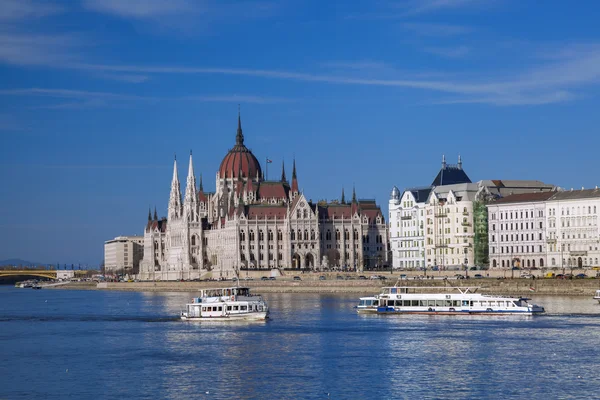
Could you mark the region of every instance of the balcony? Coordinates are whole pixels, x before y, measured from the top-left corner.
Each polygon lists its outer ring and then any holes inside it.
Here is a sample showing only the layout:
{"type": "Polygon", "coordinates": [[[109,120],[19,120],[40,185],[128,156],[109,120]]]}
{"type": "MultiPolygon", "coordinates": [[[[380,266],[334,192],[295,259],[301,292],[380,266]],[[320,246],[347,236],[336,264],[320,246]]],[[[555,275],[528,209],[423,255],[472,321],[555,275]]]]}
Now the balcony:
{"type": "Polygon", "coordinates": [[[461,214],[464,216],[468,216],[469,214],[469,212],[465,211],[461,214]]]}
{"type": "Polygon", "coordinates": [[[462,222],[461,225],[467,227],[469,227],[473,225],[469,222],[462,222]]]}
{"type": "Polygon", "coordinates": [[[555,238],[550,238],[545,241],[549,244],[553,244],[557,243],[557,239],[555,238]]]}
{"type": "Polygon", "coordinates": [[[435,214],[435,217],[438,218],[445,218],[449,215],[445,212],[439,212],[435,214]]]}
{"type": "Polygon", "coordinates": [[[412,216],[401,216],[401,218],[399,219],[404,220],[408,220],[412,219],[412,216]]]}
{"type": "Polygon", "coordinates": [[[449,246],[446,244],[436,244],[435,247],[438,248],[445,248],[449,246]]]}

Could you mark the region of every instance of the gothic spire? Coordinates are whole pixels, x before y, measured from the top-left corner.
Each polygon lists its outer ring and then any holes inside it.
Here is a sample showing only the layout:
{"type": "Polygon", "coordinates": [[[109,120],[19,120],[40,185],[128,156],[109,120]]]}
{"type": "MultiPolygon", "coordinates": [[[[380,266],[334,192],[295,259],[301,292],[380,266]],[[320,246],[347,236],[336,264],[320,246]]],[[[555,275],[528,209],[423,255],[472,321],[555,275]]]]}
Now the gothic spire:
{"type": "Polygon", "coordinates": [[[202,192],[203,192],[203,185],[202,178],[202,174],[200,174],[199,185],[199,191],[202,192]]]}
{"type": "Polygon", "coordinates": [[[282,161],[282,171],[281,180],[282,182],[286,182],[287,181],[285,172],[285,168],[284,161],[282,161]]]}
{"type": "Polygon", "coordinates": [[[458,156],[458,168],[462,170],[462,160],[460,154],[458,156]]]}
{"type": "Polygon", "coordinates": [[[175,157],[174,163],[173,176],[172,180],[170,197],[168,211],[168,219],[179,218],[181,215],[181,196],[180,185],[178,177],[177,161],[175,157]]]}
{"type": "Polygon", "coordinates": [[[442,168],[445,169],[446,169],[446,164],[447,166],[446,162],[445,155],[443,155],[442,160],[442,168]]]}
{"type": "Polygon", "coordinates": [[[194,172],[193,165],[192,151],[190,150],[189,164],[188,169],[188,174],[186,184],[186,189],[184,201],[184,215],[191,220],[195,222],[196,206],[197,202],[196,189],[196,180],[194,172]]]}
{"type": "Polygon", "coordinates": [[[148,221],[151,221],[152,219],[151,209],[149,206],[148,221]]]}
{"type": "Polygon", "coordinates": [[[355,189],[355,186],[353,185],[352,203],[356,203],[357,201],[355,189]]]}
{"type": "Polygon", "coordinates": [[[158,218],[156,206],[155,205],[154,214],[154,218],[153,216],[154,221],[158,221],[158,218]]]}
{"type": "Polygon", "coordinates": [[[345,197],[344,188],[342,188],[341,200],[341,204],[345,204],[345,197]]]}
{"type": "Polygon", "coordinates": [[[299,193],[298,186],[296,170],[296,166],[295,159],[294,157],[293,165],[292,178],[292,182],[291,189],[292,193],[299,193]]]}
{"type": "Polygon", "coordinates": [[[236,139],[236,145],[240,145],[243,146],[244,144],[244,137],[242,131],[241,122],[241,118],[240,114],[239,105],[238,106],[238,125],[236,139]]]}

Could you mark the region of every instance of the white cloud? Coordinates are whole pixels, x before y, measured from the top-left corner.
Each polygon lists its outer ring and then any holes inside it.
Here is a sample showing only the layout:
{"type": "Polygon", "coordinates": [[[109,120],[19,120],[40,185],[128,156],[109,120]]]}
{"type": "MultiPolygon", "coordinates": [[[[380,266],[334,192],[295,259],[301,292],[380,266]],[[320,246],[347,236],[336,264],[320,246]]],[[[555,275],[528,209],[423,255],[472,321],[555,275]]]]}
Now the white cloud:
{"type": "Polygon", "coordinates": [[[152,19],[163,17],[170,15],[176,15],[199,12],[202,1],[180,0],[87,0],[83,0],[82,6],[91,11],[114,15],[125,18],[152,19]]]}
{"type": "Polygon", "coordinates": [[[413,0],[411,1],[404,1],[399,5],[405,8],[403,15],[408,16],[417,15],[455,9],[463,9],[467,7],[478,6],[491,3],[491,0],[413,0]]]}
{"type": "Polygon", "coordinates": [[[436,55],[443,57],[452,58],[458,58],[466,56],[471,50],[466,46],[459,46],[457,47],[424,47],[423,51],[436,55]]]}
{"type": "Polygon", "coordinates": [[[473,31],[473,28],[465,26],[431,23],[404,23],[399,26],[406,30],[420,36],[441,37],[461,35],[469,33],[473,31]]]}
{"type": "Polygon", "coordinates": [[[43,2],[39,1],[25,0],[0,0],[0,21],[13,21],[30,18],[39,18],[60,13],[64,11],[63,7],[48,1],[43,2]]]}
{"type": "Polygon", "coordinates": [[[4,62],[9,64],[28,65],[50,65],[61,63],[73,62],[77,60],[75,49],[81,46],[81,42],[75,35],[67,34],[34,34],[12,31],[0,31],[0,62],[4,62]]]}

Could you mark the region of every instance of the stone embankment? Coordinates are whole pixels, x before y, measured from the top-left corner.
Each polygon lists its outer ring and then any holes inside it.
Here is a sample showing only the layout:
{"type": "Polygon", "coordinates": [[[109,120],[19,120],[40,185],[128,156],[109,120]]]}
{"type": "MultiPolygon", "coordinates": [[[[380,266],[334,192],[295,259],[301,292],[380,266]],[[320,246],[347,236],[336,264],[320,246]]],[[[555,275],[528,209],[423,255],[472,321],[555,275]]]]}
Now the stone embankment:
{"type": "MultiPolygon", "coordinates": [[[[416,279],[412,278],[399,280],[395,277],[384,280],[340,280],[334,279],[319,280],[317,276],[304,275],[301,281],[295,281],[288,277],[270,281],[256,280],[240,281],[240,285],[247,286],[253,289],[257,293],[340,293],[377,294],[382,286],[392,286],[396,284],[400,286],[436,287],[462,286],[478,287],[479,292],[492,294],[521,296],[546,295],[558,295],[593,296],[594,292],[600,288],[600,279],[577,279],[569,280],[547,279],[495,279],[491,278],[469,279],[416,279]]],[[[87,289],[137,291],[170,292],[194,292],[201,288],[218,287],[224,287],[234,285],[232,281],[214,282],[166,282],[105,282],[97,284],[85,282],[69,284],[55,289],[87,289]]]]}

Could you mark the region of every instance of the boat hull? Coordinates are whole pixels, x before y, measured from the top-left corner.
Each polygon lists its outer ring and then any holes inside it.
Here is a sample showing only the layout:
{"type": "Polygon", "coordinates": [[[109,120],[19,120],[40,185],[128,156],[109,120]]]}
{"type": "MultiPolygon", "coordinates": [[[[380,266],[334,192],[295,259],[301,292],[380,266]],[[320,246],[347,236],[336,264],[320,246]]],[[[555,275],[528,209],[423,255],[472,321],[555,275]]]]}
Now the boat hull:
{"type": "Polygon", "coordinates": [[[185,321],[204,322],[208,322],[215,321],[213,322],[228,321],[257,321],[266,320],[268,317],[268,312],[252,312],[254,313],[238,314],[232,314],[220,316],[202,317],[189,317],[184,313],[181,314],[181,320],[185,321]]]}
{"type": "Polygon", "coordinates": [[[538,307],[529,309],[517,310],[495,310],[491,309],[479,310],[468,309],[462,310],[458,309],[450,310],[437,309],[415,310],[400,310],[388,307],[381,307],[377,309],[377,314],[384,315],[389,314],[402,315],[407,314],[426,315],[460,315],[464,316],[473,315],[488,315],[492,316],[507,315],[522,315],[529,316],[546,312],[542,307],[538,307]]]}

